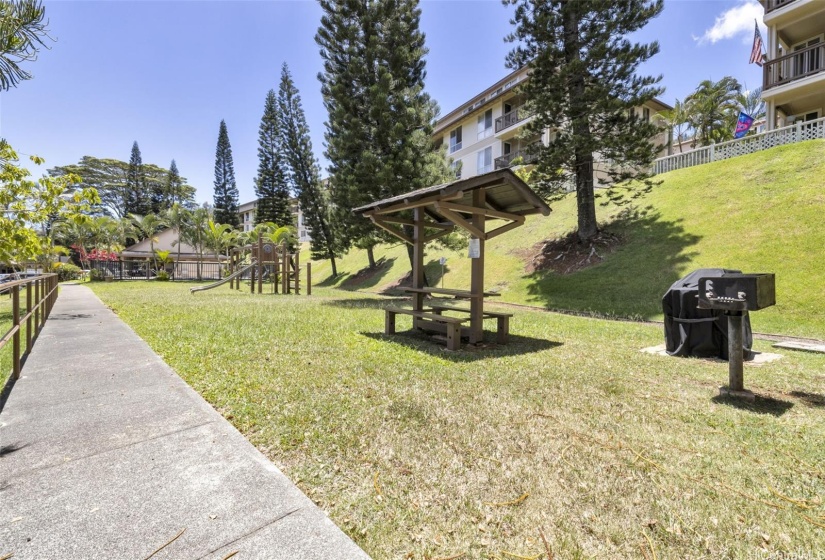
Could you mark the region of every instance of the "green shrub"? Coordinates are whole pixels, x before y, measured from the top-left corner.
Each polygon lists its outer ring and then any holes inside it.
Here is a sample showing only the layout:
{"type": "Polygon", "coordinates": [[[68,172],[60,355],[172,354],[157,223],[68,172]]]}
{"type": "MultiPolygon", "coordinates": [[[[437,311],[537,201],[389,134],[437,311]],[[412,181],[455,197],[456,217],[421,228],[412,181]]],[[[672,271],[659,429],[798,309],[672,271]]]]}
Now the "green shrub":
{"type": "Polygon", "coordinates": [[[158,271],[155,279],[159,281],[168,281],[170,280],[170,276],[168,272],[164,270],[160,270],[162,271],[158,271]]]}
{"type": "Polygon", "coordinates": [[[95,281],[103,281],[104,279],[104,271],[99,269],[92,269],[90,272],[90,280],[95,281]]]}
{"type": "Polygon", "coordinates": [[[61,281],[78,280],[81,276],[82,272],[81,268],[71,263],[56,263],[53,265],[53,269],[58,275],[58,280],[61,281]]]}

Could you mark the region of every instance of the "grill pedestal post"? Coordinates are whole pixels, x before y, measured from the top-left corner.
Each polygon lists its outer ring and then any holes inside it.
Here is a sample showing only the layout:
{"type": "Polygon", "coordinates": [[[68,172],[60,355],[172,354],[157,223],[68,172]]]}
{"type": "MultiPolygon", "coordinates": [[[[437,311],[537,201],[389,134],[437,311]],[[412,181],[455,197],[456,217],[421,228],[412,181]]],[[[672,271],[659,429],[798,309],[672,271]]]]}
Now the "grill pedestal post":
{"type": "Polygon", "coordinates": [[[738,311],[729,311],[725,313],[727,318],[728,328],[729,379],[729,387],[720,387],[720,395],[730,397],[742,398],[753,401],[755,397],[753,393],[744,389],[743,380],[744,359],[743,342],[743,317],[746,312],[738,311]]]}

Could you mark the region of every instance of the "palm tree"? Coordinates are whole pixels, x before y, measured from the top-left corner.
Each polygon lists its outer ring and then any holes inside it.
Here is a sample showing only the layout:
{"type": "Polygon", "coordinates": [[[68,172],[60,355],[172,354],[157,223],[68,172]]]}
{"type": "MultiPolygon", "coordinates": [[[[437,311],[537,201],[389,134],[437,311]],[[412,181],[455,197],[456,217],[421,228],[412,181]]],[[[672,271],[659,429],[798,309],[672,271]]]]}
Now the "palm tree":
{"type": "Polygon", "coordinates": [[[90,223],[90,232],[94,248],[106,250],[109,253],[122,251],[126,235],[126,224],[120,220],[115,219],[107,216],[99,216],[92,219],[90,223]]]}
{"type": "Polygon", "coordinates": [[[89,225],[91,218],[85,216],[82,220],[69,220],[56,222],[51,232],[54,238],[75,249],[81,262],[81,266],[85,269],[89,269],[88,251],[91,247],[91,233],[89,225]]]}
{"type": "Polygon", "coordinates": [[[211,220],[208,208],[198,208],[190,213],[189,220],[185,222],[179,236],[179,240],[192,246],[198,253],[199,257],[197,265],[197,276],[200,281],[202,277],[202,265],[203,257],[206,247],[206,231],[211,220]]]}
{"type": "Polygon", "coordinates": [[[166,211],[165,218],[169,226],[175,229],[178,234],[178,238],[174,243],[177,247],[177,262],[180,262],[180,247],[184,229],[186,228],[192,216],[191,211],[187,209],[177,202],[176,202],[166,211]]]}
{"type": "Polygon", "coordinates": [[[146,214],[144,217],[136,214],[129,214],[129,218],[132,222],[133,230],[141,239],[149,239],[150,251],[155,268],[157,268],[157,263],[154,248],[154,244],[157,240],[155,234],[161,229],[166,226],[166,221],[162,218],[155,214],[146,214]]]}
{"type": "Polygon", "coordinates": [[[723,141],[732,138],[735,125],[738,117],[739,107],[738,97],[742,88],[738,81],[734,77],[727,76],[716,82],[709,80],[702,81],[693,93],[686,97],[684,102],[688,115],[688,122],[698,137],[701,145],[706,146],[713,142],[723,141]]]}
{"type": "Polygon", "coordinates": [[[217,260],[224,250],[232,245],[237,237],[231,225],[215,223],[212,219],[209,219],[205,233],[205,246],[212,250],[217,260]]]}
{"type": "Polygon", "coordinates": [[[757,89],[744,91],[740,93],[737,99],[743,112],[752,117],[755,121],[765,117],[766,115],[766,106],[765,102],[762,98],[762,87],[755,88],[757,89]]]}
{"type": "Polygon", "coordinates": [[[679,143],[680,153],[682,153],[682,141],[686,139],[686,135],[684,131],[688,125],[688,115],[684,103],[676,99],[673,109],[660,113],[669,131],[668,144],[668,156],[672,151],[672,144],[675,134],[675,140],[679,143]]]}

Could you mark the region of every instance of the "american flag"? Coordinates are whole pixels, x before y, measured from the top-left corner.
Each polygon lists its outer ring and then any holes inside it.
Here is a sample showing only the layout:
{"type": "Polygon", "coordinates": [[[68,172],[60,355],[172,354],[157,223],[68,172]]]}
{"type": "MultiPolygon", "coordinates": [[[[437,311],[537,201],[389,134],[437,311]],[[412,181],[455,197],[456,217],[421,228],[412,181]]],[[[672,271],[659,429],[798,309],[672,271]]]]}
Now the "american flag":
{"type": "Polygon", "coordinates": [[[763,43],[760,32],[758,26],[758,24],[755,20],[755,30],[753,44],[750,56],[749,63],[756,63],[760,68],[763,64],[763,56],[762,52],[763,48],[763,43]]]}

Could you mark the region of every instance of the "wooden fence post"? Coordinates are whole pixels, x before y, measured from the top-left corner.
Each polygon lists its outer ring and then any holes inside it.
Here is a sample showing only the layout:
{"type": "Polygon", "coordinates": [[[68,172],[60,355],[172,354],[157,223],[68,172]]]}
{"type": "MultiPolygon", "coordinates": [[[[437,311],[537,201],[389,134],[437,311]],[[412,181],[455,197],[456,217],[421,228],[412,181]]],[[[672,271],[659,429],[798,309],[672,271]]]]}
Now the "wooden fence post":
{"type": "Polygon", "coordinates": [[[32,343],[32,319],[31,315],[32,307],[32,284],[28,283],[26,287],[26,311],[27,315],[26,328],[26,351],[27,355],[31,351],[32,343]]]}
{"type": "Polygon", "coordinates": [[[257,262],[258,282],[258,286],[257,293],[262,295],[263,273],[263,240],[262,233],[259,232],[258,236],[257,249],[257,262]]]}
{"type": "Polygon", "coordinates": [[[12,289],[12,304],[13,328],[17,329],[13,336],[13,379],[15,380],[19,379],[21,370],[20,349],[20,304],[19,300],[20,286],[14,286],[12,289]]]}
{"type": "Polygon", "coordinates": [[[34,321],[35,329],[35,340],[37,337],[37,333],[39,332],[41,324],[40,317],[40,312],[41,314],[39,303],[41,298],[40,295],[40,286],[39,282],[35,281],[34,283],[35,293],[34,299],[35,307],[34,321]]]}
{"type": "Polygon", "coordinates": [[[300,264],[299,257],[300,253],[296,252],[294,256],[294,269],[295,287],[295,291],[296,295],[300,295],[300,264]]]}
{"type": "Polygon", "coordinates": [[[282,293],[286,295],[289,293],[289,260],[288,249],[286,243],[282,241],[282,293]]]}

